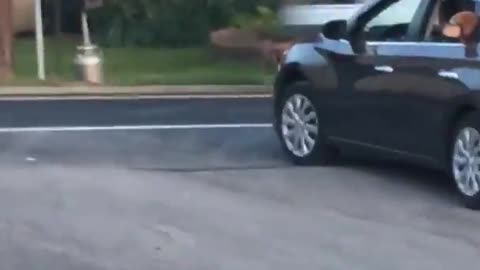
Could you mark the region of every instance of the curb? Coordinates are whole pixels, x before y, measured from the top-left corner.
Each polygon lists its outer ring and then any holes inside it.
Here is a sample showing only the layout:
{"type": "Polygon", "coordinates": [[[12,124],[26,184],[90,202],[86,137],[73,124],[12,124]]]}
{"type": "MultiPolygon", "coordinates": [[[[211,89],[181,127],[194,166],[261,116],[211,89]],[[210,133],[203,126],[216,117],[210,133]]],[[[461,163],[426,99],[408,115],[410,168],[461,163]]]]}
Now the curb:
{"type": "Polygon", "coordinates": [[[236,85],[232,86],[224,85],[188,85],[182,86],[177,85],[173,86],[136,86],[128,87],[122,86],[118,87],[112,86],[76,86],[46,87],[42,86],[36,87],[9,87],[11,86],[0,87],[0,98],[56,98],[66,98],[71,97],[75,98],[102,97],[106,98],[125,97],[158,96],[230,96],[270,96],[272,93],[272,86],[266,85],[236,85]]]}

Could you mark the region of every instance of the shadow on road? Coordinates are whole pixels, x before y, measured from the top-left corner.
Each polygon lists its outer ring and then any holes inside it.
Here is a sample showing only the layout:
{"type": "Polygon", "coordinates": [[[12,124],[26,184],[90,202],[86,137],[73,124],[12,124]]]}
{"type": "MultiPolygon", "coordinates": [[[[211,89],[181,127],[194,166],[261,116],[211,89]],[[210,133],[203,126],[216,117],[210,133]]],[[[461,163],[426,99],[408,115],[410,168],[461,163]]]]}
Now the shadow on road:
{"type": "Polygon", "coordinates": [[[385,184],[398,185],[401,190],[414,190],[431,195],[443,203],[451,205],[459,205],[456,189],[454,182],[445,172],[402,161],[394,160],[380,160],[367,157],[350,156],[346,156],[339,162],[338,166],[344,168],[351,168],[363,172],[377,176],[381,181],[385,181],[385,184]]]}

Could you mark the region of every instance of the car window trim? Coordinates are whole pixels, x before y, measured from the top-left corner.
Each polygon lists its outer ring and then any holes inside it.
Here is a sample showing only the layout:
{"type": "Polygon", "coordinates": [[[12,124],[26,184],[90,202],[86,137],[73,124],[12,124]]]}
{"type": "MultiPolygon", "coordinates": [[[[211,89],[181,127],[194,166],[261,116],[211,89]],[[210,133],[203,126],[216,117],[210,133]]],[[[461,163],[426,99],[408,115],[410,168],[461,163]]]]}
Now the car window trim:
{"type": "Polygon", "coordinates": [[[443,47],[465,47],[465,44],[464,44],[460,42],[439,42],[419,41],[421,42],[413,41],[367,41],[366,44],[368,46],[389,45],[402,46],[400,45],[408,46],[417,45],[422,46],[443,47]]]}
{"type": "MultiPolygon", "coordinates": [[[[408,58],[409,57],[443,58],[448,59],[469,59],[478,61],[479,57],[473,57],[469,58],[465,56],[466,45],[462,43],[450,43],[428,42],[383,42],[374,41],[370,42],[367,42],[367,51],[370,51],[369,55],[374,56],[395,56],[408,58]],[[450,50],[449,53],[445,53],[442,49],[446,49],[450,50]],[[422,48],[431,48],[429,51],[422,48]]],[[[480,45],[477,45],[477,50],[480,49],[480,45]]]]}
{"type": "MultiPolygon", "coordinates": [[[[395,50],[387,50],[404,47],[426,47],[458,49],[465,50],[466,46],[462,43],[421,42],[409,41],[366,41],[366,52],[358,54],[352,50],[350,42],[344,39],[338,40],[334,40],[324,39],[321,46],[327,49],[338,54],[349,55],[379,55],[377,56],[386,55],[393,56],[398,55],[404,57],[437,57],[440,55],[433,51],[424,51],[421,53],[412,53],[411,55],[402,53],[395,53],[395,50]],[[376,48],[373,51],[372,48],[376,48]]],[[[460,52],[451,54],[444,56],[447,58],[459,59],[465,57],[460,52]]]]}

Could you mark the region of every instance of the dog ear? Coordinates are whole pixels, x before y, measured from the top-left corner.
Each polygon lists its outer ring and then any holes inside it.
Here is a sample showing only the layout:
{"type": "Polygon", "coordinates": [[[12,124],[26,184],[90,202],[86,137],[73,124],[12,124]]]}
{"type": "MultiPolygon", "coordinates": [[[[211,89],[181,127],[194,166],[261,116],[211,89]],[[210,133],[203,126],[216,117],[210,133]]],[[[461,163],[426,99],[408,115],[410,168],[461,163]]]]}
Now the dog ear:
{"type": "Polygon", "coordinates": [[[472,12],[468,11],[463,11],[454,15],[450,20],[450,24],[453,25],[460,27],[461,31],[461,35],[460,39],[463,41],[471,40],[472,37],[476,30],[478,26],[479,20],[476,14],[472,12]]]}

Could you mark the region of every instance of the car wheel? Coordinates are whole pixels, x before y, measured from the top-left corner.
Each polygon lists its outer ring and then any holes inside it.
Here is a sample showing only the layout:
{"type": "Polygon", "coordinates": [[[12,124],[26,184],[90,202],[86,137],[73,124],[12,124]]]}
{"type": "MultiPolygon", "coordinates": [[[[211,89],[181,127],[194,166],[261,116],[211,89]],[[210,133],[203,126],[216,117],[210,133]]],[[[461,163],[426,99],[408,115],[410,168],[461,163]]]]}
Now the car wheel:
{"type": "Polygon", "coordinates": [[[333,147],[329,146],[326,142],[326,138],[322,131],[319,119],[318,109],[313,101],[311,88],[309,84],[305,82],[297,82],[288,87],[277,103],[276,114],[276,131],[279,136],[284,150],[294,163],[301,165],[314,165],[312,164],[324,165],[332,162],[335,156],[336,152],[333,147]]]}
{"type": "Polygon", "coordinates": [[[477,124],[480,114],[472,114],[462,121],[455,133],[453,145],[451,153],[451,161],[452,175],[458,190],[466,207],[473,209],[480,209],[480,126],[477,124]]]}

